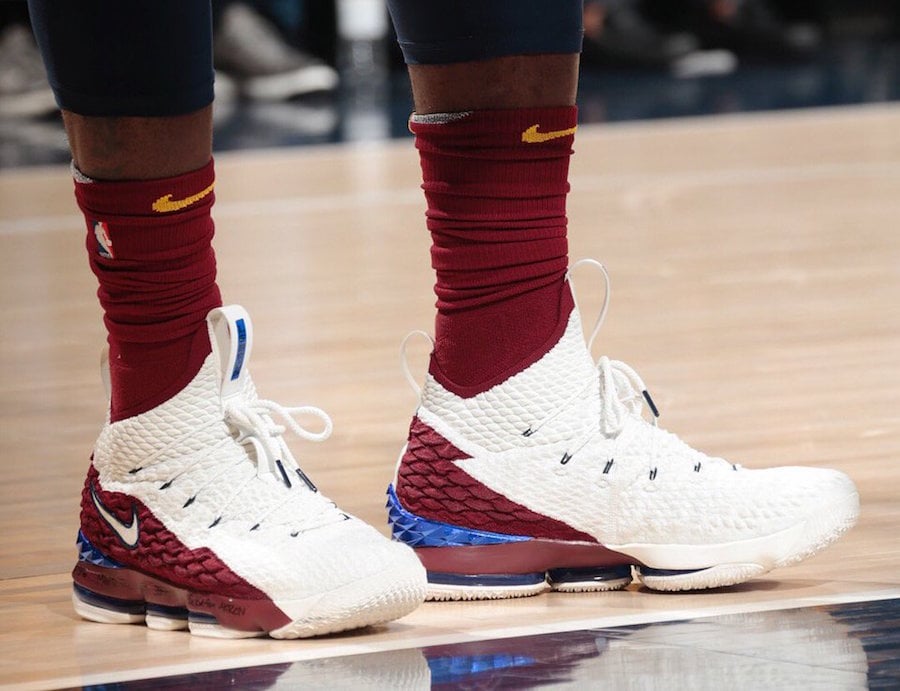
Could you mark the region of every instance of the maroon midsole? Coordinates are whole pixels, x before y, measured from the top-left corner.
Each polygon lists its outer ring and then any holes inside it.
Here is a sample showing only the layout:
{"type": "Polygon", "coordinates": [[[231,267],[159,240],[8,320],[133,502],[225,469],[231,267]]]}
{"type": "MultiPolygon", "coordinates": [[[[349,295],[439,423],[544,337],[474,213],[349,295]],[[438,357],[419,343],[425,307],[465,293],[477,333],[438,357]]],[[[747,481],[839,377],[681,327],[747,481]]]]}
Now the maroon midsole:
{"type": "Polygon", "coordinates": [[[534,539],[525,541],[488,545],[443,547],[422,547],[414,549],[427,571],[470,575],[479,574],[521,574],[539,572],[557,568],[610,567],[628,565],[642,565],[639,561],[630,556],[614,551],[595,543],[558,541],[542,539],[534,539]]]}
{"type": "Polygon", "coordinates": [[[244,631],[260,631],[269,632],[289,624],[291,620],[269,599],[250,600],[233,598],[211,593],[196,592],[174,586],[154,577],[126,568],[110,568],[79,561],[72,572],[73,580],[80,586],[98,595],[126,601],[139,602],[167,607],[183,608],[191,612],[202,613],[213,616],[219,624],[227,628],[244,631]]]}

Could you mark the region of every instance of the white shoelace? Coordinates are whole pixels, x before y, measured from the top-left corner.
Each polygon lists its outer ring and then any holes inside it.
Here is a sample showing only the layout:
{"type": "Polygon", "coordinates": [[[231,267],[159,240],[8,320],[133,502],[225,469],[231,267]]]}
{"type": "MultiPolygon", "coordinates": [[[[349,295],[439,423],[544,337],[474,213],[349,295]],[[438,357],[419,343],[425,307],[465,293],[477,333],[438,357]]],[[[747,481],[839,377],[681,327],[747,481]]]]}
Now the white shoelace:
{"type": "Polygon", "coordinates": [[[607,436],[617,436],[622,430],[625,424],[626,414],[643,418],[643,408],[645,403],[652,414],[651,423],[657,427],[658,412],[642,380],[633,368],[621,361],[602,356],[597,363],[600,379],[600,391],[602,407],[600,424],[602,432],[607,436]]]}
{"type": "MultiPolygon", "coordinates": [[[[234,443],[252,446],[257,465],[256,472],[243,475],[244,481],[232,486],[229,498],[216,507],[218,516],[209,527],[213,527],[224,518],[228,509],[252,482],[262,480],[282,486],[287,490],[305,487],[316,495],[317,489],[301,469],[282,436],[289,429],[303,439],[319,442],[328,438],[332,431],[332,421],[325,411],[313,406],[284,406],[266,399],[247,400],[242,398],[229,401],[225,404],[224,421],[234,436],[223,438],[211,448],[201,449],[181,459],[184,464],[179,472],[169,477],[160,489],[166,489],[209,455],[234,443]],[[295,415],[310,415],[323,421],[322,431],[310,431],[294,419],[295,415]],[[285,425],[276,424],[273,415],[284,421],[285,425]]],[[[186,501],[184,507],[189,507],[206,488],[214,485],[237,466],[248,462],[247,456],[243,454],[239,457],[233,457],[233,462],[220,464],[215,472],[209,474],[186,501]]],[[[283,500],[272,504],[254,518],[256,527],[290,500],[293,494],[285,490],[283,500]]],[[[298,529],[291,534],[296,536],[303,530],[320,522],[314,512],[306,516],[296,516],[298,529]]],[[[326,499],[318,508],[322,511],[335,505],[326,499]]],[[[136,473],[152,467],[153,463],[145,463],[136,473]]],[[[213,420],[211,426],[221,425],[223,421],[213,420]]]]}
{"type": "MultiPolygon", "coordinates": [[[[609,438],[617,437],[624,428],[628,417],[643,418],[643,408],[645,403],[652,414],[650,425],[657,426],[658,412],[642,380],[635,370],[625,363],[602,355],[596,365],[599,375],[599,388],[601,408],[598,426],[594,428],[579,442],[574,445],[572,451],[565,455],[570,456],[582,449],[598,432],[609,438]]],[[[583,402],[594,385],[593,381],[563,404],[554,412],[539,422],[531,425],[523,432],[523,436],[532,436],[550,422],[583,402]]]]}
{"type": "MultiPolygon", "coordinates": [[[[320,408],[313,406],[283,406],[273,401],[262,399],[249,401],[240,397],[228,402],[225,407],[225,421],[238,432],[237,443],[250,444],[256,451],[258,477],[274,476],[290,487],[291,483],[287,471],[301,471],[283,437],[288,428],[298,437],[309,441],[320,442],[330,437],[333,426],[330,417],[320,408]],[[323,424],[323,430],[316,432],[303,427],[294,417],[300,415],[317,417],[323,424]],[[277,424],[272,417],[279,417],[286,425],[277,424]]],[[[304,483],[311,485],[303,474],[304,483]]]]}
{"type": "Polygon", "coordinates": [[[284,435],[289,429],[300,438],[320,443],[330,437],[333,427],[331,419],[322,409],[312,406],[284,406],[273,401],[242,395],[224,399],[223,417],[213,417],[202,425],[193,427],[165,446],[158,448],[143,459],[140,465],[129,470],[128,474],[147,482],[159,483],[158,489],[164,491],[195,471],[201,471],[200,482],[191,487],[191,494],[184,503],[185,510],[208,488],[216,485],[232,473],[239,473],[227,482],[228,497],[215,505],[217,516],[210,528],[224,519],[227,511],[253,482],[263,481],[272,486],[284,488],[283,499],[273,501],[254,517],[256,526],[287,503],[298,498],[311,510],[296,517],[295,535],[311,526],[332,521],[326,514],[335,514],[336,506],[321,495],[299,466],[284,439],[284,435]],[[212,429],[217,439],[192,451],[173,454],[171,450],[194,446],[193,439],[206,437],[212,429]],[[303,426],[294,416],[316,417],[323,427],[317,431],[303,426]],[[318,500],[311,503],[301,498],[292,488],[318,500]],[[255,461],[257,470],[251,471],[246,465],[255,461]],[[221,462],[210,465],[210,458],[221,458],[221,462]]]}
{"type": "MultiPolygon", "coordinates": [[[[659,413],[649,394],[643,381],[634,369],[624,362],[601,356],[595,364],[599,373],[599,383],[601,402],[599,429],[606,437],[616,437],[624,427],[627,416],[642,417],[644,403],[652,414],[651,423],[656,426],[659,413]]],[[[609,307],[611,291],[611,284],[608,272],[603,264],[593,259],[583,259],[574,263],[567,274],[576,308],[579,309],[571,273],[580,266],[589,265],[599,269],[604,279],[605,288],[603,303],[588,340],[588,347],[590,351],[602,327],[609,307]]],[[[583,399],[593,385],[592,382],[540,423],[531,426],[524,434],[530,436],[551,421],[583,399]]],[[[576,450],[582,448],[589,440],[592,434],[576,446],[576,450]]]]}
{"type": "MultiPolygon", "coordinates": [[[[313,406],[285,406],[269,400],[236,398],[227,402],[224,411],[224,420],[235,436],[233,441],[252,447],[257,465],[256,473],[246,475],[244,481],[233,488],[230,497],[217,507],[218,516],[209,527],[213,527],[221,521],[234,501],[243,494],[245,488],[254,481],[262,480],[284,486],[287,490],[304,486],[315,494],[317,489],[301,469],[283,438],[284,433],[289,429],[299,437],[311,441],[323,441],[329,437],[332,431],[332,421],[325,411],[313,406]],[[296,415],[310,415],[322,421],[323,429],[317,432],[305,428],[295,419],[296,415]],[[282,426],[274,421],[274,415],[286,423],[282,426]]],[[[335,505],[327,500],[319,506],[320,511],[304,516],[296,515],[297,527],[291,534],[295,535],[321,522],[316,515],[335,505]]],[[[255,523],[251,530],[255,529],[270,516],[291,500],[292,492],[285,491],[282,501],[274,502],[254,517],[255,523]]],[[[196,489],[190,503],[207,487],[217,482],[220,476],[228,472],[229,467],[225,466],[196,489]]],[[[232,439],[223,439],[221,445],[231,443],[232,439]]],[[[238,463],[247,463],[243,457],[238,463]]]]}

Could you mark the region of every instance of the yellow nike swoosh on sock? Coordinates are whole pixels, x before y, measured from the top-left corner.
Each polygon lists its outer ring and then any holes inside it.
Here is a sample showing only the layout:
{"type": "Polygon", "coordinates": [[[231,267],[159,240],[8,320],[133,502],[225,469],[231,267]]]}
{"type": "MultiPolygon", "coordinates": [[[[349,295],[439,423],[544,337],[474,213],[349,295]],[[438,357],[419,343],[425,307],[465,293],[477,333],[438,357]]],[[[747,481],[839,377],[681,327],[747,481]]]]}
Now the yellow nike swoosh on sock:
{"type": "Polygon", "coordinates": [[[172,194],[168,194],[161,197],[152,203],[152,210],[161,213],[176,211],[184,208],[198,201],[208,195],[213,190],[215,182],[206,188],[198,193],[179,200],[172,200],[172,194]]]}
{"type": "Polygon", "coordinates": [[[556,130],[545,132],[538,132],[540,124],[535,124],[523,131],[521,137],[522,142],[531,144],[536,143],[540,143],[574,134],[577,128],[577,126],[562,130],[556,130]]]}

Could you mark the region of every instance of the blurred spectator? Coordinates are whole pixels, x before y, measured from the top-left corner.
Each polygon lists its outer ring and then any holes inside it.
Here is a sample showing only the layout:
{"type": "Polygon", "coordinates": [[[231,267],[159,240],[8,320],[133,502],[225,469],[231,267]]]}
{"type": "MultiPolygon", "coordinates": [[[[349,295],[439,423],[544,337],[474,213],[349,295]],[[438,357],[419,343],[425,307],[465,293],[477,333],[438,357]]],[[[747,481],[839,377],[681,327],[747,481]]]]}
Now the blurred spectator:
{"type": "MultiPolygon", "coordinates": [[[[812,23],[786,19],[775,0],[586,0],[584,14],[585,36],[583,62],[586,67],[619,66],[668,68],[679,74],[702,73],[710,69],[716,73],[729,65],[733,68],[739,59],[756,60],[779,60],[811,57],[822,43],[822,31],[812,23]]],[[[791,6],[793,16],[797,15],[796,1],[791,6]]]]}
{"type": "Polygon", "coordinates": [[[704,49],[698,37],[686,29],[672,29],[653,22],[651,17],[644,11],[642,0],[586,0],[584,7],[584,20],[585,34],[582,56],[582,67],[586,69],[612,67],[664,69],[679,77],[691,77],[732,72],[738,64],[732,51],[704,49]]]}
{"type": "MultiPolygon", "coordinates": [[[[339,80],[338,74],[330,65],[296,47],[278,26],[250,3],[233,0],[213,0],[214,20],[214,63],[217,75],[216,98],[226,97],[232,90],[248,100],[263,101],[281,101],[315,92],[336,90],[339,80]]],[[[297,0],[291,3],[279,2],[278,17],[284,17],[292,4],[299,14],[287,14],[293,22],[298,20],[301,3],[297,0]]],[[[286,27],[296,35],[297,25],[286,27]]]]}
{"type": "Polygon", "coordinates": [[[670,67],[672,63],[699,48],[699,41],[689,33],[667,33],[649,21],[642,11],[641,0],[585,0],[584,19],[585,37],[582,56],[582,62],[589,66],[670,67]]]}
{"type": "Polygon", "coordinates": [[[0,117],[9,118],[39,117],[55,112],[56,108],[55,100],[47,82],[43,64],[31,31],[25,2],[0,2],[0,117]]]}
{"type": "Polygon", "coordinates": [[[676,3],[669,0],[647,0],[646,7],[649,14],[664,25],[689,31],[698,37],[704,47],[730,50],[742,59],[767,60],[803,59],[811,57],[822,45],[822,30],[814,24],[806,21],[788,20],[778,0],[680,0],[676,3]]]}
{"type": "MultiPolygon", "coordinates": [[[[338,74],[331,66],[296,47],[282,31],[252,4],[235,0],[213,0],[215,26],[214,59],[217,73],[216,96],[224,101],[236,95],[255,101],[282,101],[314,92],[334,90],[338,85],[338,74]]],[[[0,2],[0,117],[34,118],[54,113],[57,109],[30,26],[26,2],[0,2]]],[[[278,17],[292,21],[286,29],[295,35],[302,16],[302,2],[297,0],[270,0],[278,11],[278,17]]]]}

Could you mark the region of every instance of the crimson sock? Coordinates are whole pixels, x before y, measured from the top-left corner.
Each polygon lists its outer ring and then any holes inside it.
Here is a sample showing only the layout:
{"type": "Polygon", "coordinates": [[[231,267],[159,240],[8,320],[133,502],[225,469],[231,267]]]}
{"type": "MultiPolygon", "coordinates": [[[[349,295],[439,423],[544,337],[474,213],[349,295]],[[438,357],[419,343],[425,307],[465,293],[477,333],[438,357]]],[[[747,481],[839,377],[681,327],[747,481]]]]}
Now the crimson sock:
{"type": "Polygon", "coordinates": [[[560,339],[574,304],[565,277],[568,266],[565,205],[568,189],[568,170],[578,110],[574,107],[562,107],[412,116],[410,124],[420,155],[427,209],[427,226],[432,236],[432,265],[436,272],[437,311],[434,348],[429,371],[446,389],[467,398],[486,390],[537,361],[560,339]]]}
{"type": "Polygon", "coordinates": [[[211,246],[214,229],[212,217],[214,170],[212,160],[205,168],[172,178],[145,181],[95,182],[76,175],[75,196],[87,222],[87,248],[91,267],[99,281],[98,297],[104,310],[110,353],[111,396],[110,413],[113,422],[148,411],[173,396],[193,379],[211,349],[204,320],[211,309],[222,305],[216,279],[215,255],[211,246]]]}

